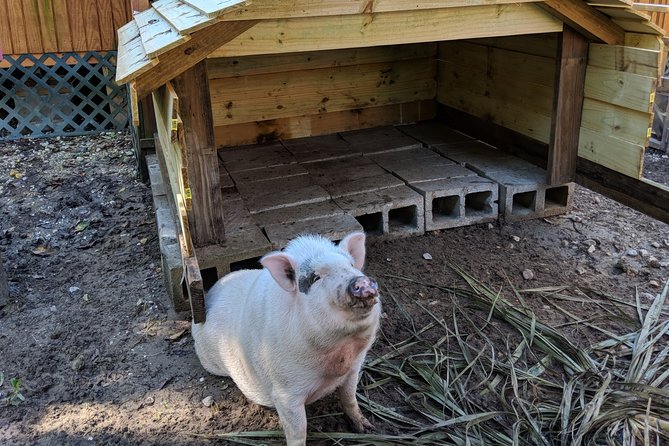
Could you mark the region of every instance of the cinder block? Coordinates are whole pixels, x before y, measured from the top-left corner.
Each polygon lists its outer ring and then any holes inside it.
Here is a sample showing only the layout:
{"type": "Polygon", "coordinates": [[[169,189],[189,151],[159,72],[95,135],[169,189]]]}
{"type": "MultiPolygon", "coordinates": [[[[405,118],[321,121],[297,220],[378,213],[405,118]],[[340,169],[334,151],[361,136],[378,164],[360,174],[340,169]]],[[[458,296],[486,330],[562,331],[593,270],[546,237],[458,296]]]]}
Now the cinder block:
{"type": "Polygon", "coordinates": [[[397,237],[409,235],[419,235],[424,233],[424,201],[422,196],[407,186],[399,186],[386,189],[341,197],[334,200],[345,212],[354,216],[363,227],[366,233],[378,236],[397,237]]]}
{"type": "Polygon", "coordinates": [[[287,140],[282,142],[288,151],[301,163],[307,163],[359,156],[362,154],[354,150],[348,142],[335,133],[327,135],[317,136],[287,140]]]}
{"type": "Polygon", "coordinates": [[[404,185],[404,182],[392,174],[384,173],[385,174],[364,177],[354,180],[324,185],[323,188],[329,192],[332,198],[335,198],[367,192],[375,191],[404,185]]]}
{"type": "Polygon", "coordinates": [[[163,196],[154,196],[154,205],[159,239],[161,243],[170,244],[177,243],[178,239],[178,231],[174,216],[168,200],[166,196],[162,195],[163,196]]]}
{"type": "Polygon", "coordinates": [[[238,187],[245,183],[249,183],[259,181],[266,181],[274,179],[303,175],[307,175],[309,173],[300,164],[289,164],[287,165],[273,166],[260,169],[237,172],[231,173],[231,176],[238,187]]]}
{"type": "Polygon", "coordinates": [[[165,188],[158,160],[156,154],[146,154],[146,160],[148,173],[153,196],[158,196],[166,194],[166,188],[165,188]]]}
{"type": "Polygon", "coordinates": [[[414,162],[420,160],[430,160],[436,162],[445,160],[445,158],[429,149],[423,148],[417,148],[419,149],[414,149],[370,156],[371,159],[380,166],[390,172],[405,166],[407,162],[414,162]]]}
{"type": "Polygon", "coordinates": [[[296,221],[303,221],[343,214],[345,212],[331,200],[275,209],[257,213],[253,215],[254,221],[261,227],[266,227],[267,225],[285,223],[296,221]]]}
{"type": "Polygon", "coordinates": [[[218,154],[221,161],[226,170],[231,173],[257,169],[262,169],[273,166],[292,164],[297,162],[290,152],[285,149],[280,143],[272,143],[270,144],[265,144],[246,146],[229,150],[219,150],[218,154]]]}
{"type": "Polygon", "coordinates": [[[472,174],[474,175],[411,184],[411,187],[422,195],[425,201],[425,231],[450,228],[493,221],[498,218],[498,184],[489,179],[472,174]]]}
{"type": "Polygon", "coordinates": [[[318,185],[311,185],[309,186],[294,188],[284,188],[272,190],[268,190],[265,194],[256,196],[252,199],[248,201],[248,208],[251,214],[277,209],[325,201],[329,199],[330,195],[325,189],[318,185]]]}
{"type": "Polygon", "coordinates": [[[347,182],[366,177],[380,175],[386,173],[382,168],[369,159],[358,156],[355,158],[340,159],[316,162],[304,165],[315,183],[322,185],[347,182]]]}
{"type": "Polygon", "coordinates": [[[399,130],[430,147],[441,144],[447,144],[474,139],[463,133],[456,131],[444,124],[437,121],[424,121],[409,125],[397,126],[399,130]]]}
{"type": "Polygon", "coordinates": [[[362,231],[363,227],[352,215],[346,214],[334,215],[336,216],[323,217],[310,220],[305,220],[280,224],[274,224],[265,226],[265,232],[275,250],[282,249],[292,239],[301,234],[320,234],[334,241],[340,240],[346,235],[354,231],[362,231]]]}
{"type": "Polygon", "coordinates": [[[226,235],[236,233],[252,227],[256,226],[255,222],[246,206],[245,202],[241,198],[237,199],[223,200],[223,222],[226,235]]]}
{"type": "Polygon", "coordinates": [[[357,151],[361,152],[365,155],[371,155],[391,152],[418,148],[422,147],[422,143],[412,138],[401,132],[391,125],[384,127],[377,127],[340,133],[340,136],[345,140],[357,151]]]}
{"type": "Polygon", "coordinates": [[[420,165],[422,163],[417,163],[414,165],[408,165],[408,167],[395,170],[393,173],[405,181],[410,184],[443,179],[463,177],[475,175],[472,171],[460,165],[453,163],[449,160],[420,165]]]}
{"type": "Polygon", "coordinates": [[[222,277],[233,269],[235,263],[242,262],[259,257],[270,251],[271,247],[269,242],[260,229],[256,226],[251,226],[242,230],[230,234],[226,232],[226,240],[222,243],[195,249],[200,269],[202,270],[214,268],[218,278],[222,277]]]}
{"type": "Polygon", "coordinates": [[[305,175],[299,175],[272,179],[264,181],[257,181],[237,184],[237,188],[239,192],[245,200],[251,200],[255,197],[266,194],[271,191],[276,191],[284,189],[292,189],[309,186],[314,184],[313,179],[305,171],[305,175]]]}

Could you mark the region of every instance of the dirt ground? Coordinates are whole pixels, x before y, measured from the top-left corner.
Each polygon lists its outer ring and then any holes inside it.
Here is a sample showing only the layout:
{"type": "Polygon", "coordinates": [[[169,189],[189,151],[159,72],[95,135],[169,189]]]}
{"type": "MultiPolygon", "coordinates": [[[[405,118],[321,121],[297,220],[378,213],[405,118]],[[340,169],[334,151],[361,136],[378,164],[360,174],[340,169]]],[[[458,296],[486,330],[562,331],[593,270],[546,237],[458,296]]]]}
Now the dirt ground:
{"type": "MultiPolygon", "coordinates": [[[[279,428],[276,412],[247,402],[231,380],[208,375],[195,357],[187,316],[172,313],[160,270],[160,254],[149,186],[135,180],[135,164],[128,135],[112,133],[98,136],[0,143],[0,247],[10,284],[10,299],[0,303],[0,380],[0,445],[170,445],[225,444],[223,440],[202,439],[194,434],[279,428]],[[20,379],[18,390],[23,400],[12,390],[11,379],[20,379]],[[210,396],[212,405],[202,404],[210,396]]],[[[669,277],[669,226],[577,186],[573,210],[566,215],[511,224],[488,224],[443,231],[409,239],[368,242],[367,273],[378,278],[384,301],[382,332],[369,356],[373,358],[386,352],[391,344],[411,336],[398,305],[410,309],[418,302],[446,315],[454,302],[433,288],[396,278],[405,276],[426,283],[452,285],[461,281],[445,264],[450,261],[497,290],[509,282],[524,288],[560,285],[606,293],[633,303],[637,289],[641,300],[650,301],[669,277]]],[[[332,396],[309,407],[309,431],[345,431],[349,428],[332,396]]],[[[607,320],[598,308],[574,303],[569,308],[575,315],[599,321],[615,332],[622,329],[615,320],[607,320]]],[[[559,328],[578,345],[590,345],[599,335],[576,323],[559,328]]],[[[528,301],[540,319],[559,327],[566,319],[544,301],[528,301]]],[[[655,181],[669,181],[669,160],[658,152],[647,170],[655,181]]],[[[398,433],[380,419],[372,419],[380,432],[398,433]]],[[[404,411],[400,394],[383,399],[404,411]]]]}

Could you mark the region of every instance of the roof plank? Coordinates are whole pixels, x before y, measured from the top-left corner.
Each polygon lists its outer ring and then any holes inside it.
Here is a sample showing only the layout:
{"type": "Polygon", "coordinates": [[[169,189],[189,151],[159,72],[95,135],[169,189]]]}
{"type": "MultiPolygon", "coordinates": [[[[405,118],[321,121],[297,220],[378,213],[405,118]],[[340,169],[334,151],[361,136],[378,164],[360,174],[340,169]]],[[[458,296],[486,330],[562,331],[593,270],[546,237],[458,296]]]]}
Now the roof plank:
{"type": "Polygon", "coordinates": [[[148,57],[155,57],[177,46],[191,38],[187,35],[182,35],[166,20],[153,8],[150,8],[134,15],[134,20],[137,24],[141,37],[144,48],[148,57]]]}
{"type": "Polygon", "coordinates": [[[118,29],[118,49],[116,73],[116,83],[122,84],[153,67],[158,62],[158,58],[150,59],[147,55],[142,44],[138,27],[135,21],[133,20],[118,29]]]}
{"type": "Polygon", "coordinates": [[[182,0],[187,3],[204,14],[210,17],[215,17],[229,9],[235,7],[242,7],[249,2],[246,0],[182,0]]]}
{"type": "Polygon", "coordinates": [[[606,43],[618,45],[623,44],[624,40],[624,29],[611,21],[608,17],[596,9],[584,3],[580,0],[546,0],[538,5],[547,10],[583,34],[587,36],[606,43]]]}
{"type": "Polygon", "coordinates": [[[153,8],[171,24],[175,28],[182,34],[189,34],[212,23],[215,19],[202,13],[188,4],[180,0],[158,0],[152,4],[153,8]]]}

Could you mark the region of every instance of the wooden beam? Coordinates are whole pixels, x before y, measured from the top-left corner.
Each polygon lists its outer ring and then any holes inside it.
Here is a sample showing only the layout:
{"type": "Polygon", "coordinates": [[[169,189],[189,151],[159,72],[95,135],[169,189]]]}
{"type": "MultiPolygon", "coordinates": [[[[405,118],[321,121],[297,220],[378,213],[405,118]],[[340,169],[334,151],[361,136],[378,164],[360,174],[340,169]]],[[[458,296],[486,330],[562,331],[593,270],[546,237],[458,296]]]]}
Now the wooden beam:
{"type": "Polygon", "coordinates": [[[191,39],[186,43],[161,54],[159,63],[150,70],[136,78],[137,97],[142,98],[169,81],[205,59],[212,51],[253,27],[258,22],[254,21],[245,21],[241,22],[220,22],[191,34],[191,39]]]}
{"type": "Polygon", "coordinates": [[[588,53],[588,41],[569,26],[565,26],[559,41],[556,62],[556,68],[551,127],[547,165],[547,184],[552,185],[563,184],[574,180],[575,175],[579,136],[584,95],[585,76],[588,53]]]}
{"type": "Polygon", "coordinates": [[[615,23],[604,14],[580,0],[545,0],[540,6],[555,15],[577,31],[592,39],[610,44],[621,45],[624,43],[625,32],[623,28],[615,23]]]}
{"type": "Polygon", "coordinates": [[[332,49],[355,48],[386,45],[500,36],[558,32],[562,31],[562,22],[555,17],[531,3],[522,3],[517,5],[453,7],[436,9],[362,14],[264,20],[213,52],[211,57],[234,57],[244,55],[287,53],[332,49]]]}
{"type": "Polygon", "coordinates": [[[216,151],[206,61],[201,61],[172,80],[174,89],[179,99],[180,116],[184,125],[188,172],[191,192],[186,191],[187,199],[190,195],[192,208],[190,214],[191,235],[194,247],[199,247],[222,242],[225,238],[223,218],[222,196],[220,184],[220,176],[216,151]]]}

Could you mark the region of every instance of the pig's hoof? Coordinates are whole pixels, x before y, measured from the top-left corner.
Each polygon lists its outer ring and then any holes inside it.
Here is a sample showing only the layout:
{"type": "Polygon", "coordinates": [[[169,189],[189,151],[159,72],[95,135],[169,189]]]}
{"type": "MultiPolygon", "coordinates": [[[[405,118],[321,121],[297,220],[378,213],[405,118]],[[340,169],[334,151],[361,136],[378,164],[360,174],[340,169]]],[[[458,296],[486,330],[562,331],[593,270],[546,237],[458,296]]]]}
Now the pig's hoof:
{"type": "Polygon", "coordinates": [[[352,427],[353,425],[353,430],[357,433],[366,433],[375,432],[376,430],[375,426],[363,416],[355,420],[351,419],[352,427]]]}

